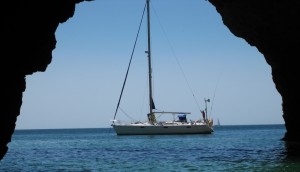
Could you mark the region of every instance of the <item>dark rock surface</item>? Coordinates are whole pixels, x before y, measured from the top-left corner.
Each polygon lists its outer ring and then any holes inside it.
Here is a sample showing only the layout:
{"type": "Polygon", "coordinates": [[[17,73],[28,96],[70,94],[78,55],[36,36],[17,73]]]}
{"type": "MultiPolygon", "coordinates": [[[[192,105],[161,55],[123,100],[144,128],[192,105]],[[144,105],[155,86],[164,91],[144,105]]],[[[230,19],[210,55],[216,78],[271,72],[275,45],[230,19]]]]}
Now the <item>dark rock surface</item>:
{"type": "MultiPolygon", "coordinates": [[[[1,50],[2,55],[1,62],[1,92],[0,125],[0,161],[7,152],[7,144],[11,141],[11,137],[15,129],[17,117],[20,113],[22,102],[22,95],[26,88],[26,76],[39,71],[44,72],[52,59],[52,52],[55,48],[56,43],[55,32],[59,24],[64,22],[74,15],[76,5],[85,0],[52,0],[36,1],[17,0],[2,2],[0,13],[2,21],[1,30],[2,45],[1,50]]],[[[282,102],[283,116],[286,128],[286,133],[282,138],[288,143],[299,143],[293,145],[299,148],[300,136],[298,132],[300,128],[298,124],[300,120],[299,113],[297,110],[297,100],[299,93],[299,82],[297,82],[297,57],[299,53],[300,37],[300,1],[293,0],[287,1],[271,0],[273,1],[251,0],[210,0],[208,1],[216,7],[216,12],[221,14],[224,24],[233,34],[244,39],[252,46],[256,46],[259,51],[264,55],[267,63],[271,66],[273,79],[277,89],[282,97],[282,102]]]]}
{"type": "Polygon", "coordinates": [[[20,113],[20,109],[22,104],[22,96],[26,86],[26,76],[38,71],[44,72],[52,59],[52,52],[55,48],[56,44],[55,32],[59,24],[64,22],[74,15],[76,4],[82,2],[83,0],[45,0],[40,1],[36,0],[29,1],[23,0],[16,0],[14,1],[3,1],[1,4],[1,39],[2,43],[1,52],[2,55],[1,60],[1,88],[1,92],[0,125],[0,158],[1,160],[7,151],[7,144],[11,141],[11,137],[15,129],[15,125],[17,117],[20,113]]]}
{"type": "Polygon", "coordinates": [[[276,0],[271,1],[251,0],[244,1],[234,0],[209,0],[215,7],[222,17],[223,22],[235,36],[245,39],[251,46],[255,46],[264,56],[266,61],[271,67],[273,80],[276,86],[276,88],[282,97],[282,107],[285,124],[287,132],[282,140],[294,142],[300,142],[299,126],[298,124],[300,117],[297,106],[298,102],[297,98],[299,95],[299,84],[296,70],[298,65],[298,61],[297,57],[299,53],[300,37],[300,1],[293,0],[288,2],[276,0]]]}

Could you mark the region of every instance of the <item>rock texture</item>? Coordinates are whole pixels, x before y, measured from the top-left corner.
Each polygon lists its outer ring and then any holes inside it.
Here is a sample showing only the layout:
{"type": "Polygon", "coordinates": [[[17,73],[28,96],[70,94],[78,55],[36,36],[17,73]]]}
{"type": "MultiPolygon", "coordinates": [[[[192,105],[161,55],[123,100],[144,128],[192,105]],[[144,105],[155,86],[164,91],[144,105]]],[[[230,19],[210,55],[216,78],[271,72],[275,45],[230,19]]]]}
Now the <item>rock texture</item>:
{"type": "Polygon", "coordinates": [[[300,115],[298,111],[299,84],[297,71],[300,40],[300,1],[294,0],[289,1],[271,0],[273,1],[251,0],[242,1],[236,0],[209,0],[209,2],[213,4],[222,17],[224,23],[235,36],[245,39],[250,45],[255,46],[264,56],[267,63],[271,66],[273,79],[274,82],[278,91],[282,97],[282,107],[285,124],[287,130],[283,140],[293,142],[300,142],[300,124],[299,126],[300,115]]]}
{"type": "MultiPolygon", "coordinates": [[[[11,137],[15,129],[15,125],[22,103],[22,95],[26,88],[26,76],[38,71],[45,71],[52,59],[52,52],[56,46],[55,32],[59,24],[64,22],[74,15],[76,3],[77,4],[85,0],[44,0],[40,1],[36,0],[16,0],[1,2],[1,37],[2,42],[1,51],[2,55],[1,62],[1,88],[0,129],[0,159],[2,159],[7,151],[7,144],[11,141],[11,137]]],[[[230,30],[235,35],[244,39],[251,45],[257,47],[260,52],[264,55],[267,63],[271,66],[273,79],[277,89],[282,97],[282,102],[283,116],[286,128],[286,133],[282,138],[287,142],[300,142],[300,136],[297,131],[299,131],[300,127],[299,123],[300,119],[297,109],[297,98],[299,94],[299,85],[297,81],[297,65],[296,61],[299,54],[298,49],[300,42],[300,19],[300,1],[295,0],[285,1],[274,0],[270,1],[254,0],[210,0],[208,1],[216,7],[216,12],[220,13],[224,23],[230,30]]]]}
{"type": "Polygon", "coordinates": [[[15,129],[15,125],[17,117],[20,113],[20,109],[22,104],[22,96],[26,86],[26,76],[38,71],[45,71],[47,67],[51,62],[52,58],[52,52],[55,48],[56,43],[55,32],[59,24],[64,22],[74,15],[76,4],[81,2],[84,0],[20,0],[8,1],[9,0],[1,2],[1,39],[2,43],[1,50],[2,57],[1,58],[1,89],[0,128],[0,158],[1,160],[7,151],[7,144],[11,141],[11,137],[15,129]]]}

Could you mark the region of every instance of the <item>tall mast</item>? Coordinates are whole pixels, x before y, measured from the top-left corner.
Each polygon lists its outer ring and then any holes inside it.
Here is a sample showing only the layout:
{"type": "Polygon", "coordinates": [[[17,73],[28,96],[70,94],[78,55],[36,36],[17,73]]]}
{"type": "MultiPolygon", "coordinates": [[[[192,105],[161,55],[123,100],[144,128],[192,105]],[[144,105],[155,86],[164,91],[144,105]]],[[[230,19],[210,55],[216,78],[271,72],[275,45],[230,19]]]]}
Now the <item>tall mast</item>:
{"type": "Polygon", "coordinates": [[[150,32],[150,8],[149,6],[150,0],[146,0],[147,6],[147,21],[148,43],[148,52],[147,50],[148,58],[148,69],[149,85],[149,109],[150,107],[149,115],[153,116],[153,107],[154,103],[153,105],[152,88],[152,75],[151,58],[151,49],[150,32]]]}

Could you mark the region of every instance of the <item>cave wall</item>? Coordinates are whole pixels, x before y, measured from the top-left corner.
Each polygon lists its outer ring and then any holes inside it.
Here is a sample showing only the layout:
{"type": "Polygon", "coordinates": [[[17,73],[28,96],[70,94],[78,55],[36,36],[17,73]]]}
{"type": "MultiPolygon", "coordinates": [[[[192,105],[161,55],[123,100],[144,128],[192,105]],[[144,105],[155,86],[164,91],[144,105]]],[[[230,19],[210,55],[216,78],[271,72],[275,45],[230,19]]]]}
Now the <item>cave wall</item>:
{"type": "Polygon", "coordinates": [[[64,22],[74,15],[76,5],[84,0],[30,0],[16,0],[14,1],[7,1],[1,2],[1,43],[2,41],[1,52],[2,55],[1,60],[1,89],[0,128],[0,158],[1,160],[8,150],[7,144],[11,141],[11,137],[15,129],[15,124],[21,108],[22,102],[22,96],[26,86],[26,75],[29,75],[39,71],[44,72],[52,59],[52,52],[55,48],[56,43],[55,32],[59,24],[64,22]]]}
{"type": "Polygon", "coordinates": [[[247,41],[251,46],[255,46],[264,56],[267,63],[271,66],[272,72],[272,77],[277,90],[282,97],[282,107],[285,124],[287,130],[283,140],[287,141],[300,142],[300,135],[299,133],[300,125],[297,124],[300,119],[298,108],[299,84],[296,69],[297,71],[298,64],[300,36],[300,1],[294,0],[289,1],[271,0],[273,1],[251,0],[242,1],[236,0],[209,0],[209,2],[215,6],[217,11],[221,15],[223,22],[235,36],[240,37],[247,41]]]}
{"type": "MultiPolygon", "coordinates": [[[[1,3],[1,20],[3,24],[1,26],[2,42],[1,51],[2,55],[1,62],[1,97],[2,101],[0,111],[0,161],[4,156],[8,149],[7,145],[10,141],[15,128],[16,121],[21,109],[23,92],[26,90],[26,75],[30,75],[38,71],[43,72],[46,70],[52,59],[52,52],[55,48],[56,43],[55,32],[59,24],[63,23],[75,14],[75,5],[85,0],[46,0],[42,1],[32,0],[17,0],[13,1],[5,1],[1,3]]],[[[300,142],[298,131],[300,127],[297,123],[299,120],[299,115],[297,111],[297,95],[299,95],[296,70],[297,66],[296,60],[299,53],[297,50],[300,41],[299,32],[300,2],[295,0],[285,1],[274,0],[270,1],[252,0],[207,0],[216,7],[216,11],[221,15],[225,26],[236,36],[244,39],[252,46],[256,46],[259,51],[264,55],[267,63],[271,66],[273,79],[276,88],[282,97],[282,102],[283,116],[287,130],[283,140],[300,142]]]]}

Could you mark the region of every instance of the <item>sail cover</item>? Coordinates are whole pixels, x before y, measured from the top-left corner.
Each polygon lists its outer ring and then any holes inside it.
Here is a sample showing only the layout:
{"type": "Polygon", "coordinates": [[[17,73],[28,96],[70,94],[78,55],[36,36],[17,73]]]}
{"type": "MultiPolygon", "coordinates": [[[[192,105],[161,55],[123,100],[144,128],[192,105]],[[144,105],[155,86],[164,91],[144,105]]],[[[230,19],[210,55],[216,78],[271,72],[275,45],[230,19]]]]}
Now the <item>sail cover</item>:
{"type": "Polygon", "coordinates": [[[152,109],[156,109],[153,99],[151,99],[151,105],[152,109]]]}

